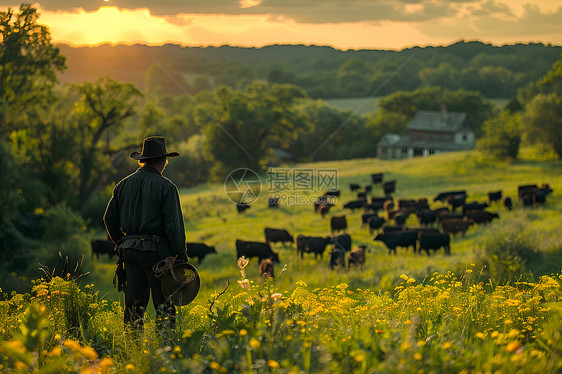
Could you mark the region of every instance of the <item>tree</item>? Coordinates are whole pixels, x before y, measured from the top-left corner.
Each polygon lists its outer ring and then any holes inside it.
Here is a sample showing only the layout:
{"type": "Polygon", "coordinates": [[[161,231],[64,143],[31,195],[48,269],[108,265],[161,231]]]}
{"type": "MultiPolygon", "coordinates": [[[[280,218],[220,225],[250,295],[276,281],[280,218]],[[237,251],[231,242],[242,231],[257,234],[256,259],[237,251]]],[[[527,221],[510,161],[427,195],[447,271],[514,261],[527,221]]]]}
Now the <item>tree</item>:
{"type": "Polygon", "coordinates": [[[52,87],[56,81],[56,73],[65,70],[65,59],[59,52],[58,48],[51,44],[50,34],[46,26],[37,24],[38,14],[36,9],[29,5],[22,4],[18,13],[9,8],[6,12],[0,12],[0,137],[20,127],[29,111],[30,107],[42,103],[53,101],[52,87]]]}
{"type": "Polygon", "coordinates": [[[202,129],[205,141],[204,150],[208,157],[214,161],[215,165],[210,175],[215,178],[224,177],[224,173],[240,167],[246,167],[260,170],[264,167],[272,147],[276,145],[285,146],[298,135],[298,130],[304,120],[301,114],[295,109],[294,104],[297,99],[305,97],[303,90],[291,85],[270,85],[264,82],[256,82],[243,90],[235,91],[228,87],[220,87],[211,94],[202,94],[197,97],[201,105],[196,109],[195,120],[202,129]]]}
{"type": "Polygon", "coordinates": [[[132,84],[119,82],[107,77],[99,79],[96,83],[88,82],[71,86],[71,90],[79,95],[79,100],[75,103],[76,119],[79,123],[80,136],[77,140],[79,146],[75,161],[79,166],[78,201],[83,203],[89,200],[108,180],[108,174],[111,168],[125,156],[125,151],[138,145],[127,145],[116,148],[112,146],[111,138],[115,135],[126,119],[135,114],[138,101],[142,96],[141,92],[132,84]]]}
{"type": "Polygon", "coordinates": [[[477,147],[485,153],[494,156],[503,158],[508,157],[513,159],[517,157],[523,134],[523,127],[520,113],[512,113],[507,110],[502,112],[498,115],[485,121],[483,125],[483,135],[477,143],[477,147]]]}
{"type": "Polygon", "coordinates": [[[554,93],[536,95],[526,108],[526,116],[527,121],[526,134],[528,139],[533,142],[538,142],[552,146],[553,150],[557,153],[558,157],[562,159],[562,97],[554,93]]]}

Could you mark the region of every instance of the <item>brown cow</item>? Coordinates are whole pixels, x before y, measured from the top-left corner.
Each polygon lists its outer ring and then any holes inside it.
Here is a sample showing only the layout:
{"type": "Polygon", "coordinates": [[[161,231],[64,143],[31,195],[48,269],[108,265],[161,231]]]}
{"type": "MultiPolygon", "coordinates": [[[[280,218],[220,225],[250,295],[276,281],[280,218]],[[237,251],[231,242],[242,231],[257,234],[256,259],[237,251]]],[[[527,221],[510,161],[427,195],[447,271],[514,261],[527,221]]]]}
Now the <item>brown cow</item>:
{"type": "Polygon", "coordinates": [[[273,263],[270,258],[265,258],[260,261],[259,265],[259,269],[260,275],[266,279],[269,278],[274,278],[274,268],[273,263]]]}
{"type": "Polygon", "coordinates": [[[450,233],[455,235],[461,231],[463,237],[464,236],[466,231],[475,221],[468,219],[469,220],[458,219],[449,219],[441,221],[441,225],[443,232],[450,233]]]}
{"type": "Polygon", "coordinates": [[[354,249],[349,253],[348,258],[348,270],[352,266],[360,266],[362,270],[365,263],[365,260],[366,246],[362,245],[355,249],[354,249]]]}

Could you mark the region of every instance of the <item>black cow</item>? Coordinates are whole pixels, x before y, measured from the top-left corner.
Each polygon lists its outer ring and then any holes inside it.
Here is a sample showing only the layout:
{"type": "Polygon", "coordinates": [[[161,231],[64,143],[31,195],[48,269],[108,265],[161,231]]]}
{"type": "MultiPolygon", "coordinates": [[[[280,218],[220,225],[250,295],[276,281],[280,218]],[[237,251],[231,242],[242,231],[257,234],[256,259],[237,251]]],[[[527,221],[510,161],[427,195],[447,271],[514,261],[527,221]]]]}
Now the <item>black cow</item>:
{"type": "Polygon", "coordinates": [[[333,242],[336,248],[342,249],[347,252],[351,250],[352,243],[352,239],[350,235],[348,234],[340,234],[333,239],[333,242]]]}
{"type": "Polygon", "coordinates": [[[396,188],[396,181],[394,180],[392,181],[384,182],[382,186],[383,187],[383,191],[385,195],[389,195],[395,192],[396,188]]]}
{"type": "Polygon", "coordinates": [[[370,185],[366,185],[364,188],[365,193],[367,194],[371,194],[372,192],[372,186],[370,185]]]}
{"type": "Polygon", "coordinates": [[[378,230],[383,226],[386,221],[383,217],[380,217],[376,216],[371,218],[370,218],[368,222],[369,226],[369,231],[370,235],[372,235],[374,231],[378,230]]]}
{"type": "Polygon", "coordinates": [[[513,206],[512,199],[510,197],[506,197],[503,199],[503,203],[506,209],[509,209],[507,210],[511,211],[513,206]]]}
{"type": "Polygon", "coordinates": [[[445,220],[452,219],[463,219],[463,216],[459,213],[442,213],[437,215],[437,222],[439,222],[439,223],[445,220]]]}
{"type": "Polygon", "coordinates": [[[284,246],[286,242],[288,242],[293,243],[294,241],[293,237],[287,230],[281,229],[270,228],[266,228],[265,227],[264,232],[266,243],[273,243],[282,242],[284,246]]]}
{"type": "Polygon", "coordinates": [[[368,225],[371,218],[375,217],[379,217],[377,213],[363,213],[361,217],[362,225],[362,227],[364,227],[368,225]]]}
{"type": "Polygon", "coordinates": [[[394,216],[394,220],[397,226],[398,225],[403,225],[405,224],[407,220],[409,215],[407,213],[401,212],[395,215],[394,216]]]}
{"type": "Polygon", "coordinates": [[[416,247],[417,243],[418,231],[416,230],[405,230],[407,231],[388,233],[379,234],[373,239],[376,241],[382,241],[389,250],[389,255],[392,250],[396,256],[396,247],[403,247],[408,248],[412,245],[414,253],[416,253],[416,247]]]}
{"type": "Polygon", "coordinates": [[[271,208],[278,208],[279,204],[279,197],[275,197],[272,196],[268,197],[268,207],[271,208]]]}
{"type": "Polygon", "coordinates": [[[237,238],[236,243],[236,257],[237,259],[243,256],[250,260],[253,257],[258,257],[260,263],[262,259],[269,258],[274,262],[279,263],[279,257],[277,253],[273,252],[269,244],[262,242],[257,242],[238,240],[237,238]]]}
{"type": "Polygon", "coordinates": [[[462,215],[465,216],[467,212],[472,211],[481,211],[490,206],[489,205],[488,203],[469,202],[471,203],[465,203],[462,207],[462,215]]]}
{"type": "Polygon", "coordinates": [[[361,189],[361,186],[359,184],[351,183],[349,185],[351,193],[352,192],[357,191],[361,189]]]}
{"type": "Polygon", "coordinates": [[[357,195],[357,199],[362,200],[366,200],[367,196],[367,193],[365,192],[358,192],[357,195]]]}
{"type": "Polygon", "coordinates": [[[447,204],[450,205],[453,212],[455,211],[457,207],[461,207],[465,204],[467,196],[466,194],[458,194],[460,195],[455,195],[449,196],[446,200],[447,204]]]}
{"type": "Polygon", "coordinates": [[[186,243],[187,249],[187,255],[189,258],[193,258],[197,257],[199,265],[203,259],[209,254],[218,254],[214,246],[209,246],[203,243],[188,242],[186,243]]]}
{"type": "Polygon", "coordinates": [[[382,210],[386,201],[392,201],[392,197],[384,196],[386,197],[372,197],[371,202],[371,207],[375,212],[379,210],[382,210]]]}
{"type": "Polygon", "coordinates": [[[366,205],[366,200],[362,199],[360,200],[353,200],[348,202],[344,204],[344,208],[350,209],[353,211],[356,209],[364,208],[366,205]]]}
{"type": "Polygon", "coordinates": [[[347,216],[344,215],[340,216],[335,216],[331,217],[330,225],[331,227],[331,231],[333,232],[340,231],[344,231],[347,227],[347,222],[346,217],[347,216]]]}
{"type": "Polygon", "coordinates": [[[336,266],[340,266],[345,269],[345,251],[341,249],[335,247],[331,250],[330,255],[330,268],[333,270],[336,266]]]}
{"type": "Polygon", "coordinates": [[[386,225],[388,226],[383,226],[383,233],[391,233],[402,232],[408,229],[406,228],[408,227],[397,225],[386,225]]]}
{"type": "Polygon", "coordinates": [[[488,192],[488,198],[489,204],[492,204],[494,202],[501,202],[502,200],[502,190],[500,190],[498,191],[488,192]]]}
{"type": "Polygon", "coordinates": [[[466,191],[462,190],[463,191],[452,191],[442,192],[437,195],[434,199],[433,201],[440,201],[444,203],[449,196],[460,195],[466,195],[466,191]]]}
{"type": "Polygon", "coordinates": [[[301,235],[297,235],[297,253],[300,253],[301,258],[303,258],[304,253],[314,253],[315,260],[319,254],[321,259],[325,249],[327,245],[333,243],[333,239],[329,237],[314,237],[301,235]]]}
{"type": "Polygon", "coordinates": [[[421,225],[423,226],[427,226],[431,225],[435,223],[437,219],[437,212],[434,210],[422,210],[418,215],[419,220],[421,225]]]}
{"type": "Polygon", "coordinates": [[[250,208],[250,205],[245,203],[238,203],[236,204],[237,212],[240,213],[241,213],[250,208]]]}
{"type": "Polygon", "coordinates": [[[318,209],[318,211],[320,214],[323,219],[326,215],[327,215],[329,211],[334,205],[335,204],[327,203],[325,204],[321,204],[318,209]]]}
{"type": "Polygon", "coordinates": [[[374,173],[376,174],[371,174],[371,180],[373,184],[377,184],[382,183],[383,179],[383,173],[374,173]]]}
{"type": "Polygon", "coordinates": [[[485,211],[472,211],[467,213],[466,218],[469,220],[473,220],[476,224],[482,223],[486,224],[490,222],[494,219],[499,218],[499,215],[496,213],[485,211]]]}
{"type": "Polygon", "coordinates": [[[450,255],[450,235],[447,233],[440,233],[436,234],[432,233],[425,233],[421,232],[419,235],[419,252],[421,253],[422,249],[426,251],[429,257],[429,249],[435,250],[435,251],[442,247],[443,247],[446,255],[450,255]]]}
{"type": "Polygon", "coordinates": [[[365,263],[366,257],[366,246],[362,245],[355,249],[354,249],[349,253],[348,258],[348,269],[352,267],[353,266],[359,266],[362,268],[365,263]]]}
{"type": "Polygon", "coordinates": [[[339,189],[338,190],[330,191],[325,192],[323,195],[324,196],[332,196],[339,197],[341,193],[339,189]]]}
{"type": "Polygon", "coordinates": [[[92,255],[99,259],[99,255],[103,254],[107,254],[110,258],[117,254],[115,250],[116,246],[112,241],[100,239],[91,239],[91,245],[92,255]]]}

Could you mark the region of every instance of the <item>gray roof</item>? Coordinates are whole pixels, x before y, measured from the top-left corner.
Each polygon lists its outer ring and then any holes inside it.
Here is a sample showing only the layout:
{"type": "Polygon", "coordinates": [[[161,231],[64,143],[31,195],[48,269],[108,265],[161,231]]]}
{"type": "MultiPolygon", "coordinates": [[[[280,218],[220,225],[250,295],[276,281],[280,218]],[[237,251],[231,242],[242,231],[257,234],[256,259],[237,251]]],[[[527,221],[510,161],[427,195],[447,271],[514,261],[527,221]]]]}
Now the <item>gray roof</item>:
{"type": "Polygon", "coordinates": [[[409,125],[407,130],[418,130],[450,132],[454,132],[464,128],[470,130],[470,128],[466,122],[466,113],[451,112],[445,111],[444,112],[436,111],[418,110],[415,117],[409,125]]]}

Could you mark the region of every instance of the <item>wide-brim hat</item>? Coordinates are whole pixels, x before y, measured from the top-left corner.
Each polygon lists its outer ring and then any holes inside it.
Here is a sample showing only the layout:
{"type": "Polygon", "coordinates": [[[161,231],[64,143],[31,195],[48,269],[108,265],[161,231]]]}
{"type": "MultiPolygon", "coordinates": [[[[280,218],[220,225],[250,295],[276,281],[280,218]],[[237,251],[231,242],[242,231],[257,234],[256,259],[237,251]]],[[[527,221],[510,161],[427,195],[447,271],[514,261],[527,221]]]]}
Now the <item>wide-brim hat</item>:
{"type": "Polygon", "coordinates": [[[161,290],[166,300],[170,300],[174,305],[179,306],[186,305],[193,301],[199,292],[200,284],[200,279],[196,268],[191,264],[184,262],[176,263],[161,277],[161,290]]]}
{"type": "Polygon", "coordinates": [[[157,158],[164,157],[177,157],[181,154],[177,152],[167,152],[165,138],[158,136],[152,136],[144,139],[143,143],[142,152],[135,151],[130,154],[130,158],[137,160],[144,160],[157,158]]]}

